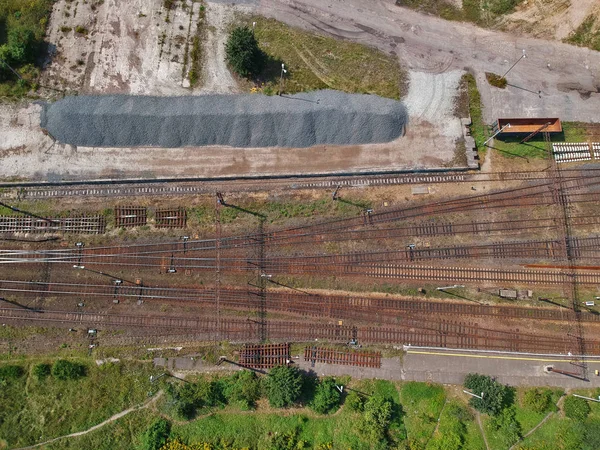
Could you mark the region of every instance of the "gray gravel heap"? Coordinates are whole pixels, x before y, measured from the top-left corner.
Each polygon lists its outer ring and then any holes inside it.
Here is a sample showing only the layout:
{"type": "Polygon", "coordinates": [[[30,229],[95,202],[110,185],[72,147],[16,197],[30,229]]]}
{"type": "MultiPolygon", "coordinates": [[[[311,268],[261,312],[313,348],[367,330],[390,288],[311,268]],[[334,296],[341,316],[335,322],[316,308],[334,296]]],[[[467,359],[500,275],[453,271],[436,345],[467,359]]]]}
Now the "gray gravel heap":
{"type": "Polygon", "coordinates": [[[408,113],[403,104],[397,101],[370,95],[345,94],[337,91],[326,90],[287,96],[267,96],[255,94],[237,95],[213,95],[174,97],[131,96],[125,95],[83,96],[68,97],[45,106],[42,116],[42,126],[60,142],[78,146],[97,147],[125,147],[152,146],[173,148],[192,146],[221,145],[236,147],[306,147],[322,144],[358,144],[388,142],[402,136],[408,113]]]}

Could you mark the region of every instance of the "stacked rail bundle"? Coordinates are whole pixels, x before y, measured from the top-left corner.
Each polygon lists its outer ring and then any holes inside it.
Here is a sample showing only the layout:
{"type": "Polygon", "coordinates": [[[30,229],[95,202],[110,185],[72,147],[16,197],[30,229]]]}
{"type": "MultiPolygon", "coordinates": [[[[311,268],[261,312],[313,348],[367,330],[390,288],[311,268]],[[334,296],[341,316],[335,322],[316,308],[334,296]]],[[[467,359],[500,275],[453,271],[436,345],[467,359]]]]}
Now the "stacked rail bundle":
{"type": "Polygon", "coordinates": [[[185,208],[180,207],[176,209],[157,209],[155,212],[155,221],[156,227],[161,228],[185,228],[187,219],[187,214],[185,208]]]}
{"type": "Polygon", "coordinates": [[[103,216],[97,215],[95,216],[87,216],[60,218],[44,218],[5,216],[0,216],[0,232],[4,232],[17,233],[21,232],[32,233],[38,233],[59,232],[75,234],[101,234],[105,232],[106,226],[106,220],[103,216]]]}
{"type": "Polygon", "coordinates": [[[246,344],[240,352],[239,363],[244,366],[256,369],[269,369],[276,366],[287,365],[290,360],[290,343],[284,343],[282,344],[264,344],[260,345],[246,344]]]}
{"type": "Polygon", "coordinates": [[[121,206],[115,208],[115,227],[133,227],[146,225],[147,221],[147,207],[129,206],[121,206]]]}
{"type": "Polygon", "coordinates": [[[314,362],[320,362],[330,364],[349,365],[362,367],[379,368],[381,367],[381,352],[341,351],[329,348],[317,347],[305,347],[304,354],[304,361],[311,361],[314,366],[314,362]]]}

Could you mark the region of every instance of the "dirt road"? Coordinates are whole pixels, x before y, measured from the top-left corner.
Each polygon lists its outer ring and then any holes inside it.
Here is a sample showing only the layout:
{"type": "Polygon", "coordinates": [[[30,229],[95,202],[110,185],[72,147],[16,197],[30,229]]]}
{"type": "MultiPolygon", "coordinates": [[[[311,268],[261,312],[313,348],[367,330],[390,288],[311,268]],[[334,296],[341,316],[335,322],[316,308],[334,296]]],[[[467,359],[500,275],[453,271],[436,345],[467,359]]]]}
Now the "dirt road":
{"type": "Polygon", "coordinates": [[[566,120],[600,122],[600,53],[560,43],[489,31],[464,23],[449,22],[396,6],[394,0],[256,0],[254,7],[258,13],[275,18],[292,25],[375,46],[384,51],[397,54],[404,65],[417,72],[440,73],[456,69],[472,69],[476,74],[484,105],[485,121],[492,122],[496,117],[527,116],[556,116],[566,120]],[[523,48],[527,55],[507,76],[509,86],[504,90],[490,87],[485,80],[485,71],[503,74],[521,56],[523,48]]]}

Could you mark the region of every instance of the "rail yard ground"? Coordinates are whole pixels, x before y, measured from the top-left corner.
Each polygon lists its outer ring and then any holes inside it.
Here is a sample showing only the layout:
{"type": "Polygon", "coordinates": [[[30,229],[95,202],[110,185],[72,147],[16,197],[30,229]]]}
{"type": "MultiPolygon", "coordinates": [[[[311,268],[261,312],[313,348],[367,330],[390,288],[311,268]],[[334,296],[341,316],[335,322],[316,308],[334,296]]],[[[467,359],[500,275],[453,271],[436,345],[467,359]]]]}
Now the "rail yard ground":
{"type": "MultiPolygon", "coordinates": [[[[268,95],[280,89],[280,62],[288,67],[286,94],[327,88],[401,100],[408,114],[406,134],[390,142],[355,145],[320,145],[307,148],[162,147],[83,147],[60,142],[39,125],[43,106],[29,97],[0,105],[0,448],[163,448],[318,448],[504,449],[598,448],[600,409],[595,402],[572,404],[573,394],[597,398],[600,385],[600,157],[600,54],[590,49],[486,30],[471,24],[423,15],[389,1],[191,1],[57,0],[48,24],[49,60],[41,74],[35,100],[54,101],[64,94],[114,94],[195,97],[210,93],[268,95]],[[276,71],[247,81],[229,72],[223,47],[234,25],[252,25],[262,51],[277,64],[276,71]],[[558,136],[541,131],[528,142],[501,136],[483,146],[500,117],[561,117],[565,130],[558,136]],[[513,385],[496,409],[484,409],[458,386],[473,371],[513,385]],[[277,365],[301,368],[287,374],[299,390],[289,402],[272,400],[277,365]],[[504,73],[526,49],[527,56],[510,73],[506,90],[488,85],[485,72],[504,73]],[[480,169],[467,168],[468,134],[476,140],[480,169]],[[461,118],[473,119],[466,133],[461,118]]],[[[592,42],[597,29],[582,22],[594,12],[586,1],[585,13],[569,10],[574,36],[557,25],[554,38],[592,42]]],[[[510,17],[528,20],[530,9],[522,3],[513,14],[494,17],[493,29],[517,30],[510,17]]],[[[104,120],[94,120],[95,142],[108,142],[104,120]]],[[[59,115],[69,128],[71,112],[65,107],[59,115]]],[[[10,28],[22,16],[11,10],[10,28]]],[[[301,98],[314,102],[318,91],[301,98]]],[[[320,125],[336,118],[319,116],[320,125]]],[[[293,96],[272,100],[298,102],[293,96]]]]}

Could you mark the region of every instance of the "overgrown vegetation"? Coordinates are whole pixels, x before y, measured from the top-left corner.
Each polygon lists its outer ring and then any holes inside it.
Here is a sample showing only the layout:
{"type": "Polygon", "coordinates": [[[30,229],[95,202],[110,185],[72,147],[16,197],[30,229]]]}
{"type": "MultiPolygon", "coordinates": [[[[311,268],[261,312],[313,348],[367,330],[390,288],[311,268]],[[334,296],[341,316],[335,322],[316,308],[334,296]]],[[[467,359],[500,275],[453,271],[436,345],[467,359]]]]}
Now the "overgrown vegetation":
{"type": "Polygon", "coordinates": [[[273,94],[280,88],[281,64],[285,64],[286,73],[283,78],[283,92],[294,93],[322,89],[334,89],[351,93],[375,94],[384,97],[399,99],[406,91],[406,74],[399,65],[397,58],[369,47],[323,36],[290,27],[280,22],[258,16],[248,18],[248,23],[256,22],[255,35],[264,56],[263,68],[254,79],[255,89],[267,94],[273,94]]]}
{"type": "Polygon", "coordinates": [[[488,72],[485,73],[487,81],[490,85],[498,88],[502,89],[506,88],[507,82],[506,78],[496,74],[488,72]]]}
{"type": "Polygon", "coordinates": [[[469,112],[472,122],[471,129],[471,133],[475,141],[478,151],[483,152],[485,151],[483,144],[487,140],[486,126],[483,120],[483,116],[481,98],[474,76],[469,73],[467,73],[462,77],[461,84],[466,84],[467,88],[469,103],[469,112]]]}
{"type": "MultiPolygon", "coordinates": [[[[151,389],[149,378],[151,371],[149,365],[136,363],[106,363],[100,366],[86,364],[82,361],[73,361],[67,360],[68,364],[53,362],[35,363],[30,365],[25,362],[18,366],[12,365],[0,366],[0,448],[13,448],[27,446],[56,437],[87,429],[94,425],[123,410],[146,400],[151,389]],[[76,379],[68,378],[80,374],[80,366],[87,367],[87,376],[76,379]],[[64,375],[67,379],[56,379],[55,372],[60,378],[64,375]],[[8,374],[6,378],[1,374],[8,374]],[[52,373],[48,375],[49,368],[52,373]]],[[[65,442],[58,441],[53,448],[60,449],[65,448],[65,442]]],[[[113,443],[119,439],[107,438],[105,443],[113,443]]],[[[100,448],[85,445],[78,448],[100,448]]],[[[140,436],[146,427],[139,430],[140,436]]],[[[123,442],[130,442],[122,436],[123,442]]]]}
{"type": "Polygon", "coordinates": [[[600,24],[596,24],[596,17],[590,14],[569,37],[565,39],[565,42],[580,46],[584,46],[600,52],[600,24]]]}
{"type": "MultiPolygon", "coordinates": [[[[89,434],[58,441],[43,447],[53,450],[91,448],[100,450],[139,449],[147,450],[248,449],[348,449],[359,450],[396,448],[430,450],[472,450],[486,448],[468,399],[454,389],[435,384],[410,382],[398,384],[381,380],[319,379],[302,371],[278,369],[273,377],[243,370],[230,375],[210,376],[206,375],[187,381],[166,377],[153,385],[149,382],[148,366],[136,364],[104,364],[100,367],[81,361],[88,369],[88,376],[75,380],[57,380],[46,373],[55,363],[37,361],[33,364],[22,363],[0,366],[0,403],[9,407],[0,411],[0,448],[19,447],[87,428],[132,405],[141,403],[160,388],[167,393],[153,407],[134,412],[89,434]],[[286,383],[291,380],[291,394],[278,394],[279,398],[295,398],[292,409],[282,410],[266,405],[267,385],[276,379],[281,391],[287,391],[286,383]],[[185,406],[194,412],[185,418],[178,406],[185,406]],[[344,386],[343,396],[335,386],[344,386]],[[242,411],[255,407],[251,414],[242,411]],[[38,370],[47,374],[39,377],[38,370]],[[178,419],[171,422],[168,415],[178,419]]],[[[575,402],[568,396],[564,406],[565,417],[556,414],[522,442],[522,436],[539,424],[548,412],[556,411],[555,403],[562,394],[561,390],[542,388],[519,389],[518,395],[503,395],[502,408],[491,415],[483,414],[481,418],[490,450],[504,450],[516,443],[515,449],[526,450],[575,449],[596,450],[600,441],[600,405],[575,402]]],[[[471,375],[468,384],[493,396],[498,392],[497,384],[487,376],[471,375]]],[[[598,392],[591,390],[580,394],[595,397],[598,392]]]]}
{"type": "Polygon", "coordinates": [[[43,40],[48,19],[54,0],[3,0],[0,4],[0,57],[4,62],[0,62],[0,97],[5,96],[11,97],[24,95],[31,87],[35,88],[35,84],[39,76],[39,66],[38,57],[43,47],[43,40]],[[15,70],[16,75],[9,67],[15,70]]]}
{"type": "Polygon", "coordinates": [[[469,374],[465,377],[464,386],[472,391],[474,395],[469,402],[475,409],[487,414],[493,415],[497,415],[509,405],[510,388],[497,382],[490,377],[485,375],[475,374],[469,374]]]}
{"type": "Polygon", "coordinates": [[[449,0],[396,0],[396,5],[401,6],[406,6],[420,11],[439,16],[447,20],[464,21],[468,21],[479,25],[492,26],[496,24],[498,19],[504,15],[512,12],[524,0],[462,0],[462,8],[457,6],[456,3],[449,0]]]}

